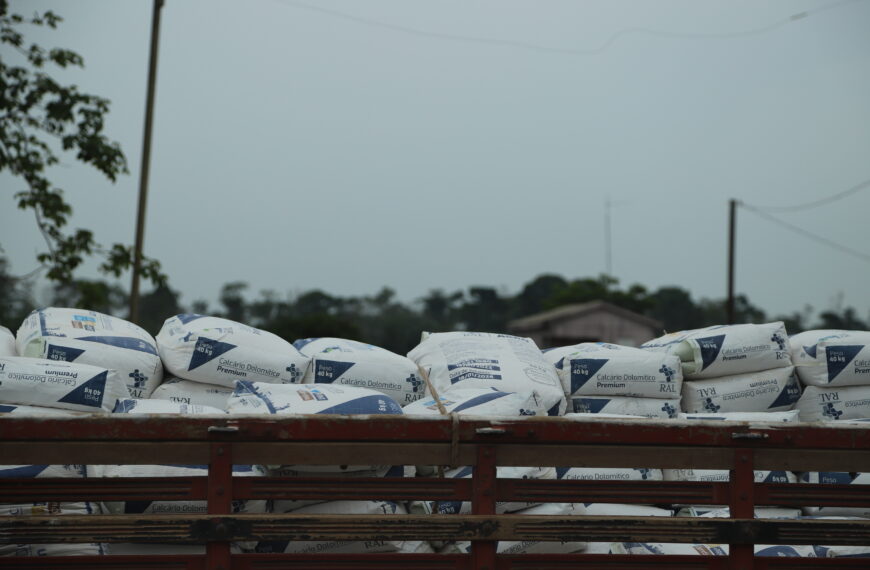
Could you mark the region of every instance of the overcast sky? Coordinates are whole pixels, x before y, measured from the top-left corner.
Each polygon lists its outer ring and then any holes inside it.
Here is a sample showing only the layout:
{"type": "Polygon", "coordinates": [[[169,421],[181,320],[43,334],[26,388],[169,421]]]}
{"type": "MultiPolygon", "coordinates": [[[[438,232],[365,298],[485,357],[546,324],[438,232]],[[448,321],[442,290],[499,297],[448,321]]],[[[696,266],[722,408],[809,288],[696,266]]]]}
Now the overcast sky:
{"type": "MultiPolygon", "coordinates": [[[[386,284],[408,301],[436,288],[451,290],[489,284],[511,294],[540,273],[557,273],[572,279],[605,272],[605,203],[612,199],[612,272],[622,284],[679,285],[697,297],[720,298],[726,294],[727,201],[732,197],[759,208],[801,205],[855,187],[870,177],[870,1],[788,1],[364,0],[167,0],[163,10],[145,251],[161,261],[183,303],[215,299],[224,282],[249,281],[252,295],[268,288],[282,294],[317,288],[339,295],[370,295],[386,284]]],[[[126,151],[131,173],[114,185],[68,156],[52,175],[76,210],[71,226],[93,228],[100,242],[134,241],[151,15],[150,0],[10,1],[12,12],[52,9],[66,19],[58,30],[31,34],[42,43],[74,49],[84,56],[87,68],[56,75],[113,101],[107,131],[126,151]]],[[[865,255],[839,251],[742,208],[738,213],[737,288],[771,315],[799,310],[807,303],[822,311],[841,297],[866,317],[870,308],[870,188],[815,208],[769,215],[865,255]]],[[[0,239],[16,275],[35,268],[34,254],[44,249],[31,214],[16,211],[10,194],[23,184],[4,175],[0,181],[7,194],[0,239]]],[[[97,276],[93,263],[81,276],[97,276]]]]}

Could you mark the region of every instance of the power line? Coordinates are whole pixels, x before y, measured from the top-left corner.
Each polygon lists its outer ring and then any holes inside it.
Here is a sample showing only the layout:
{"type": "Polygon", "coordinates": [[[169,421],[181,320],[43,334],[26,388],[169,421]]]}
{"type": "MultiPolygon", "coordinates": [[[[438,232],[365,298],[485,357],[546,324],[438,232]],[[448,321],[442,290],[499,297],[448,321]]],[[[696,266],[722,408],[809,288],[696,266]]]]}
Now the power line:
{"type": "Polygon", "coordinates": [[[364,25],[427,38],[508,47],[540,52],[588,56],[601,54],[625,36],[641,34],[668,38],[698,40],[715,40],[734,39],[765,34],[790,24],[821,12],[835,9],[860,0],[843,0],[821,7],[796,13],[767,25],[742,31],[715,33],[677,32],[638,27],[628,28],[616,31],[597,48],[587,49],[561,48],[517,40],[471,36],[419,29],[356,15],[338,10],[316,6],[293,0],[272,0],[280,4],[343,19],[364,25]]]}
{"type": "Polygon", "coordinates": [[[782,207],[759,207],[759,209],[769,212],[789,212],[809,209],[824,205],[841,199],[865,189],[870,188],[870,178],[846,190],[839,192],[827,197],[799,205],[782,207]]]}
{"type": "Polygon", "coordinates": [[[809,231],[803,228],[781,220],[771,215],[760,209],[740,201],[738,204],[760,216],[770,221],[824,245],[836,250],[853,256],[863,260],[870,263],[870,255],[866,254],[823,237],[809,231]]]}

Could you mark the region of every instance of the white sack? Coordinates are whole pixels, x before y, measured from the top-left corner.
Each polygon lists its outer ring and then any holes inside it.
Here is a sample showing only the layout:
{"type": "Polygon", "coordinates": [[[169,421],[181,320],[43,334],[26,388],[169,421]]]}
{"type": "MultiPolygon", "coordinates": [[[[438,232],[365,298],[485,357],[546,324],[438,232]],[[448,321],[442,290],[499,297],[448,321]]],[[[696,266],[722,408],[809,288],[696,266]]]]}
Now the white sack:
{"type": "Polygon", "coordinates": [[[676,355],[682,360],[685,379],[713,378],[788,366],[792,365],[789,350],[789,340],[782,321],[763,324],[720,325],[706,328],[668,334],[643,344],[642,348],[658,352],[664,352],[676,355]]]}
{"type": "Polygon", "coordinates": [[[3,326],[0,326],[0,356],[18,356],[15,341],[15,337],[9,329],[3,326]]]}
{"type": "MultiPolygon", "coordinates": [[[[402,414],[402,408],[394,400],[382,393],[364,388],[327,384],[312,385],[256,383],[240,381],[227,403],[227,411],[232,414],[272,414],[281,415],[304,414],[337,414],[341,415],[362,414],[370,415],[383,414],[402,414]]],[[[321,472],[364,471],[378,468],[366,465],[328,466],[299,465],[287,468],[292,470],[321,472]]]]}
{"type": "MultiPolygon", "coordinates": [[[[501,392],[493,388],[454,388],[439,394],[441,403],[447,413],[456,413],[464,415],[487,416],[506,416],[513,417],[546,415],[546,409],[537,393],[533,391],[518,393],[501,392]]],[[[424,398],[404,406],[403,411],[405,415],[440,415],[440,411],[434,399],[424,398]]]]}
{"type": "MultiPolygon", "coordinates": [[[[805,472],[800,475],[800,483],[823,484],[856,485],[870,485],[870,473],[830,472],[805,472]]],[[[803,508],[804,514],[822,517],[829,516],[855,517],[870,518],[870,507],[827,506],[821,507],[809,505],[803,508]]]]}
{"type": "Polygon", "coordinates": [[[668,509],[645,505],[641,505],[610,503],[584,503],[584,507],[587,515],[592,516],[663,516],[668,517],[673,516],[673,511],[668,509]]]}
{"type": "Polygon", "coordinates": [[[686,413],[710,413],[784,411],[792,409],[800,397],[801,393],[800,385],[793,371],[794,367],[780,368],[706,380],[683,382],[682,407],[686,413]]]}
{"type": "Polygon", "coordinates": [[[795,363],[800,380],[806,385],[829,387],[836,387],[862,385],[870,385],[870,331],[812,330],[795,335],[790,339],[792,350],[792,358],[795,363]]]}
{"type": "MultiPolygon", "coordinates": [[[[457,501],[411,501],[410,510],[415,513],[428,514],[472,514],[472,504],[468,501],[457,501]]],[[[556,479],[555,467],[525,467],[503,466],[497,468],[497,478],[504,479],[556,479]]],[[[496,502],[495,510],[497,514],[512,513],[536,506],[541,503],[525,502],[496,502]]],[[[445,470],[444,477],[449,478],[471,478],[473,473],[473,468],[468,466],[445,470]]]]}
{"type": "Polygon", "coordinates": [[[147,398],[163,378],[163,366],[157,351],[156,341],[147,331],[128,321],[98,312],[69,308],[48,308],[32,312],[17,331],[17,351],[22,356],[79,363],[115,370],[134,398],[147,398]]]}
{"type": "MultiPolygon", "coordinates": [[[[404,541],[389,541],[381,540],[359,541],[282,541],[263,541],[257,544],[256,553],[293,553],[312,554],[317,553],[340,554],[351,554],[397,552],[405,547],[404,541]]],[[[361,515],[380,515],[407,514],[406,510],[400,504],[389,501],[334,501],[308,506],[292,511],[295,514],[338,514],[361,515]]],[[[408,541],[416,544],[420,541],[408,541]]]]}
{"type": "MultiPolygon", "coordinates": [[[[497,554],[565,554],[583,551],[587,547],[587,542],[573,541],[498,541],[497,548],[497,554]]],[[[582,504],[560,503],[546,503],[526,509],[514,514],[523,515],[546,516],[573,516],[585,514],[585,509],[582,504]]],[[[471,541],[459,541],[451,544],[438,552],[450,554],[457,553],[465,554],[471,552],[471,541]]]]}
{"type": "Polygon", "coordinates": [[[526,392],[533,390],[539,394],[549,415],[560,415],[564,413],[566,404],[564,393],[554,367],[544,357],[534,342],[528,338],[500,334],[465,332],[424,333],[420,344],[408,353],[409,357],[428,373],[430,381],[439,394],[451,388],[493,388],[505,392],[526,392]]]}
{"type": "MultiPolygon", "coordinates": [[[[588,396],[571,398],[570,409],[579,414],[613,414],[651,418],[676,418],[680,410],[680,400],[666,400],[651,398],[636,398],[620,396],[598,397],[588,396]]],[[[574,415],[569,413],[565,417],[574,415]]]]}
{"type": "MultiPolygon", "coordinates": [[[[302,471],[289,464],[288,466],[267,466],[267,475],[273,477],[313,478],[334,477],[345,479],[376,477],[414,477],[414,466],[385,466],[372,468],[364,470],[351,470],[356,466],[329,466],[323,471],[312,471],[317,467],[304,466],[302,471]]],[[[273,499],[273,511],[280,513],[293,511],[305,506],[327,502],[326,500],[303,499],[273,499]]]]}
{"type": "Polygon", "coordinates": [[[782,422],[787,423],[793,423],[798,421],[799,414],[798,410],[790,410],[779,412],[740,412],[718,413],[681,413],[678,419],[712,421],[742,421],[755,422],[778,423],[782,422]]]}
{"type": "MultiPolygon", "coordinates": [[[[664,481],[693,481],[716,482],[725,482],[729,481],[729,470],[692,469],[663,469],[664,481]]],[[[791,471],[763,471],[757,470],[753,472],[754,474],[754,481],[757,483],[794,483],[798,481],[796,477],[791,471]]]]}
{"type": "Polygon", "coordinates": [[[282,415],[297,414],[402,414],[402,408],[397,402],[380,392],[364,388],[328,384],[312,385],[258,383],[243,381],[239,381],[234,392],[227,401],[227,411],[231,413],[244,414],[278,414],[282,415]]]}
{"type": "Polygon", "coordinates": [[[181,403],[207,406],[225,410],[228,398],[234,392],[232,388],[177,378],[173,377],[165,380],[162,384],[155,389],[151,396],[152,399],[168,400],[181,403]]]}
{"type": "Polygon", "coordinates": [[[683,379],[680,359],[674,355],[652,352],[628,347],[599,343],[585,343],[562,349],[553,349],[565,355],[555,365],[566,396],[605,396],[609,395],[672,399],[679,398],[683,379]],[[571,348],[577,349],[572,351],[564,350],[571,348]]]}
{"type": "Polygon", "coordinates": [[[870,386],[852,386],[840,388],[823,388],[815,386],[807,386],[802,396],[795,406],[799,411],[801,421],[808,422],[821,422],[870,418],[870,386]]]}
{"type": "Polygon", "coordinates": [[[663,480],[662,469],[636,468],[615,468],[581,467],[556,467],[557,479],[574,480],[616,480],[633,481],[652,480],[659,481],[663,480]]]}
{"type": "Polygon", "coordinates": [[[226,319],[192,314],[182,314],[167,319],[156,338],[159,353],[167,370],[175,376],[190,380],[230,387],[235,387],[235,382],[241,380],[266,383],[300,383],[311,361],[288,342],[273,334],[226,319]]]}
{"type": "Polygon", "coordinates": [[[292,344],[304,355],[312,358],[312,363],[304,377],[303,382],[308,384],[321,383],[353,386],[367,388],[379,391],[389,396],[402,405],[410,403],[423,397],[425,389],[425,384],[415,363],[407,358],[376,346],[345,339],[324,337],[298,340],[292,344]]]}
{"type": "MultiPolygon", "coordinates": [[[[730,518],[730,507],[695,506],[690,506],[680,510],[675,516],[689,516],[707,518],[730,518]]],[[[800,509],[796,508],[774,507],[766,507],[762,506],[754,508],[754,518],[768,519],[781,518],[792,519],[799,518],[802,514],[800,509]]]]}
{"type": "MultiPolygon", "coordinates": [[[[88,502],[32,502],[23,504],[0,504],[0,516],[5,517],[11,516],[68,515],[82,515],[99,514],[99,509],[96,504],[88,502]]],[[[13,556],[67,556],[100,555],[104,554],[104,545],[95,543],[69,544],[0,544],[0,557],[13,556]]],[[[47,478],[82,478],[88,476],[85,465],[1,465],[0,470],[0,484],[6,477],[47,478]]]]}
{"type": "Polygon", "coordinates": [[[56,408],[36,406],[8,404],[0,404],[0,414],[24,417],[81,417],[88,416],[89,412],[78,412],[56,408]]]}
{"type": "Polygon", "coordinates": [[[150,399],[144,400],[128,399],[118,401],[112,413],[157,414],[216,415],[225,415],[225,410],[194,404],[188,404],[176,402],[168,400],[150,399]]]}
{"type": "MultiPolygon", "coordinates": [[[[614,543],[611,548],[611,552],[615,554],[660,555],[692,555],[727,556],[729,551],[729,545],[668,543],[614,543]]],[[[817,553],[813,546],[805,545],[754,545],[754,556],[769,557],[818,557],[817,553]]]]}
{"type": "Polygon", "coordinates": [[[104,413],[111,412],[118,399],[129,398],[129,391],[114,370],[83,364],[62,362],[51,360],[21,357],[0,357],[0,402],[7,403],[50,407],[81,411],[104,413]]]}

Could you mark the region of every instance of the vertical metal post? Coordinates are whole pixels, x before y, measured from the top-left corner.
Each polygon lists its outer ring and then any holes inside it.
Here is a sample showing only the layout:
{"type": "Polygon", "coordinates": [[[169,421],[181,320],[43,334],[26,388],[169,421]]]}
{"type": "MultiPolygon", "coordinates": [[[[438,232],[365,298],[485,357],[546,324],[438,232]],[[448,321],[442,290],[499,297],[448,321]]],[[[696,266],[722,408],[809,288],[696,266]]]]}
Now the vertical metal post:
{"type": "Polygon", "coordinates": [[[140,167],[140,178],[137,217],[129,311],[129,320],[138,324],[139,316],[139,285],[141,269],[148,184],[149,180],[151,141],[152,137],[153,111],[155,95],[159,38],[160,16],[164,0],[154,0],[153,6],[149,68],[144,125],[142,156],[140,167]]]}
{"type": "MultiPolygon", "coordinates": [[[[744,448],[736,448],[734,456],[734,467],[730,472],[730,480],[729,489],[730,493],[729,510],[731,519],[754,519],[754,455],[752,449],[744,448]]],[[[731,544],[729,551],[729,569],[734,570],[749,570],[753,569],[754,544],[731,544]]]]}
{"type": "Polygon", "coordinates": [[[608,276],[612,276],[612,257],[611,234],[611,208],[612,206],[610,196],[606,197],[605,212],[605,254],[606,258],[605,269],[605,274],[608,276]]]}
{"type": "MultiPolygon", "coordinates": [[[[207,512],[211,515],[228,515],[232,513],[232,443],[217,442],[211,444],[207,489],[207,512]]],[[[230,544],[228,540],[208,541],[206,549],[207,568],[214,570],[230,570],[231,564],[231,557],[230,544]]],[[[217,535],[221,535],[222,524],[218,522],[216,527],[217,535]]]]}
{"type": "Polygon", "coordinates": [[[736,215],[736,208],[738,203],[736,199],[731,199],[729,202],[729,230],[728,245],[727,296],[727,324],[734,324],[736,319],[735,314],[735,303],[734,284],[735,278],[734,274],[735,268],[735,249],[736,215]]]}
{"type": "MultiPolygon", "coordinates": [[[[495,498],[496,480],[497,476],[495,447],[491,445],[477,445],[477,463],[472,474],[472,515],[495,515],[495,498]]],[[[472,566],[477,570],[495,570],[497,541],[472,541],[472,566]]]]}

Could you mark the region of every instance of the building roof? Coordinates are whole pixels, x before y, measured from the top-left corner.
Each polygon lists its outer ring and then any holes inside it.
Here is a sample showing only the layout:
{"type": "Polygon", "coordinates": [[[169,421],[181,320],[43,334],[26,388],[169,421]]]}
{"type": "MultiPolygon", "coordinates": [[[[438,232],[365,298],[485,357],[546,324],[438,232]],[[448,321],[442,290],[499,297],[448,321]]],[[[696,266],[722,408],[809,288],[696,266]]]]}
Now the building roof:
{"type": "Polygon", "coordinates": [[[545,328],[550,322],[576,318],[587,314],[599,312],[607,312],[615,315],[650,327],[656,330],[662,330],[662,323],[656,320],[604,301],[594,301],[590,302],[566,305],[508,322],[508,328],[515,332],[538,330],[545,328]]]}

